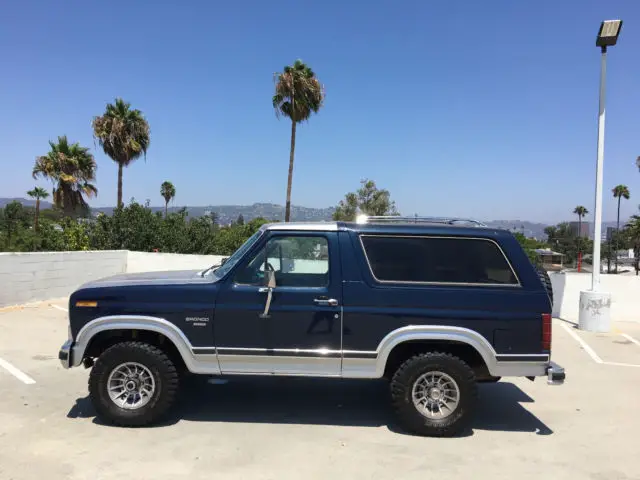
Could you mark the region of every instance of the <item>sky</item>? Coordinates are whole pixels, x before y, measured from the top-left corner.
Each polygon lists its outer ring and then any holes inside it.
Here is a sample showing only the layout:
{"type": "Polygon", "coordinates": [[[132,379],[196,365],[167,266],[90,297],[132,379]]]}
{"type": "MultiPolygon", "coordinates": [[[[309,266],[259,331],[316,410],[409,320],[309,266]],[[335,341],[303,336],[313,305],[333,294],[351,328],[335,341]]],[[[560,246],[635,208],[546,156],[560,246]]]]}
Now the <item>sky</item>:
{"type": "Polygon", "coordinates": [[[31,177],[34,159],[48,152],[48,142],[61,134],[92,149],[97,162],[98,197],[89,203],[94,206],[113,206],[116,201],[117,165],[105,156],[92,137],[91,119],[103,112],[107,103],[120,96],[144,113],[151,126],[151,143],[147,158],[138,160],[124,171],[124,198],[161,205],[160,184],[167,179],[176,185],[176,205],[250,204],[256,202],[285,203],[291,127],[287,119],[277,119],[272,108],[273,74],[299,58],[309,64],[325,87],[326,101],[320,112],[298,128],[292,202],[307,207],[331,207],[368,177],[390,192],[401,213],[554,222],[571,219],[574,206],[583,205],[593,212],[594,202],[600,51],[594,44],[601,19],[621,18],[625,21],[618,45],[608,50],[607,111],[604,182],[604,220],[615,220],[616,204],[609,191],[617,184],[627,184],[632,200],[623,202],[622,218],[637,212],[640,201],[640,174],[634,160],[640,155],[640,2],[633,0],[447,1],[235,1],[38,1],[4,2],[0,23],[0,197],[21,197],[36,184],[51,189],[51,184],[31,177]]]}

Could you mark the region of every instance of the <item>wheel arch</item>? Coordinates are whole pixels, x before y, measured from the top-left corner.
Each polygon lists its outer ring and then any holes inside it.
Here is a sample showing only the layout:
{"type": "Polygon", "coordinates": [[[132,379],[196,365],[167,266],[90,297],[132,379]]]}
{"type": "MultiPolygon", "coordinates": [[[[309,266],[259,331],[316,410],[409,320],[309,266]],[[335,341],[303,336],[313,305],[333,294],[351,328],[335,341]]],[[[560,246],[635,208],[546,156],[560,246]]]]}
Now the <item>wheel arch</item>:
{"type": "Polygon", "coordinates": [[[73,357],[74,366],[79,366],[87,355],[98,353],[117,342],[118,337],[127,340],[136,339],[160,346],[164,343],[169,354],[173,356],[175,360],[179,360],[187,369],[192,370],[194,363],[193,353],[189,341],[177,327],[163,318],[146,316],[110,316],[100,317],[89,322],[79,331],[75,341],[73,357]]]}
{"type": "Polygon", "coordinates": [[[376,368],[376,376],[381,377],[388,375],[390,369],[396,366],[398,362],[414,354],[430,350],[451,353],[462,357],[473,364],[476,370],[490,374],[495,369],[496,361],[496,354],[491,344],[479,333],[469,329],[459,327],[437,326],[410,326],[393,331],[382,340],[378,348],[378,358],[376,368]]]}

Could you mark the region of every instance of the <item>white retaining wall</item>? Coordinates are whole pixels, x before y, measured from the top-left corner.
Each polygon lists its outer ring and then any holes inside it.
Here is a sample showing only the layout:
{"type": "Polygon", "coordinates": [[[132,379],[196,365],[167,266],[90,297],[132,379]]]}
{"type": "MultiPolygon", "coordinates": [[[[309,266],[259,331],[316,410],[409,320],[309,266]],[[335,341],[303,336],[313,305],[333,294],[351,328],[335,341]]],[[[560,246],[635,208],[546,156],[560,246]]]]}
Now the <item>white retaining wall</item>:
{"type": "Polygon", "coordinates": [[[16,305],[70,295],[72,291],[85,282],[116,274],[126,272],[127,251],[120,251],[85,251],[63,252],[9,253],[4,252],[0,253],[0,306],[16,305]]]}
{"type": "Polygon", "coordinates": [[[181,254],[140,252],[128,251],[126,272],[133,272],[163,271],[172,270],[203,270],[220,262],[224,256],[214,255],[191,255],[181,254]]]}
{"type": "MultiPolygon", "coordinates": [[[[0,252],[0,306],[16,305],[66,296],[85,282],[125,272],[132,272],[203,269],[220,262],[223,257],[216,255],[187,255],[163,253],[133,252],[123,250],[115,251],[38,252],[34,253],[10,253],[0,252]]],[[[640,278],[633,275],[601,275],[602,289],[612,293],[611,319],[615,321],[640,321],[640,278]]],[[[580,291],[590,288],[591,275],[584,273],[550,273],[554,291],[554,316],[577,322],[580,291]]],[[[312,265],[305,265],[305,270],[317,265],[312,265]]]]}
{"type": "MultiPolygon", "coordinates": [[[[610,292],[612,296],[611,317],[612,321],[631,321],[640,322],[640,278],[632,274],[628,275],[602,274],[600,278],[602,291],[610,292]]],[[[553,316],[577,322],[578,320],[580,291],[591,289],[591,273],[561,273],[555,272],[550,274],[554,292],[554,303],[553,316]]]]}
{"type": "Polygon", "coordinates": [[[224,257],[215,255],[186,255],[161,253],[132,252],[124,250],[117,251],[87,251],[16,253],[0,252],[0,306],[18,305],[38,301],[67,296],[80,286],[86,282],[126,272],[131,272],[204,269],[219,262],[224,257]]]}

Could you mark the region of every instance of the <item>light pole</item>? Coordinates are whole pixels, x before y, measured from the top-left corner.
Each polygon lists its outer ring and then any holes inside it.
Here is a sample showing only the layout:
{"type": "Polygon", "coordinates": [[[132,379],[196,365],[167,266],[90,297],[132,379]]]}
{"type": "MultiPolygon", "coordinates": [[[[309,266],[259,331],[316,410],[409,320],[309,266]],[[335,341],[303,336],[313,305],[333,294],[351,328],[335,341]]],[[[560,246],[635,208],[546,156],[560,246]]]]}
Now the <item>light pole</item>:
{"type": "Polygon", "coordinates": [[[616,45],[622,24],[622,20],[608,20],[602,22],[598,34],[596,44],[601,50],[601,63],[599,101],[598,132],[596,174],[595,204],[594,213],[594,233],[592,269],[592,281],[591,290],[580,292],[579,319],[579,328],[590,331],[607,332],[610,328],[610,313],[611,297],[610,293],[600,291],[600,265],[602,210],[603,172],[604,150],[605,112],[606,60],[607,47],[616,45]]]}

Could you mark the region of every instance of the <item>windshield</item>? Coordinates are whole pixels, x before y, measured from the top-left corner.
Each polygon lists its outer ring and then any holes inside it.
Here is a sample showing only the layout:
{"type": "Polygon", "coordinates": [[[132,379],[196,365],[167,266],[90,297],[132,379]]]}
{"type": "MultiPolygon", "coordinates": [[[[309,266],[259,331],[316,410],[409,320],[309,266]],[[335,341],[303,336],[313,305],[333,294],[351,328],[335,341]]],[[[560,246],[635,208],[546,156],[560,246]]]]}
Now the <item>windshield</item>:
{"type": "Polygon", "coordinates": [[[260,237],[264,231],[259,230],[255,233],[229,257],[223,265],[213,270],[212,274],[213,273],[216,277],[221,278],[225,276],[237,263],[245,254],[246,252],[250,250],[260,237]]]}

